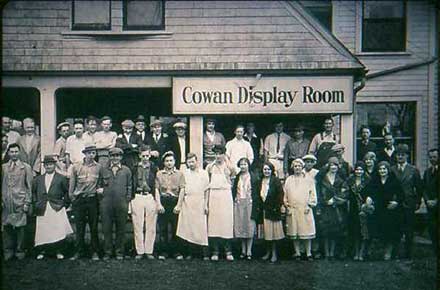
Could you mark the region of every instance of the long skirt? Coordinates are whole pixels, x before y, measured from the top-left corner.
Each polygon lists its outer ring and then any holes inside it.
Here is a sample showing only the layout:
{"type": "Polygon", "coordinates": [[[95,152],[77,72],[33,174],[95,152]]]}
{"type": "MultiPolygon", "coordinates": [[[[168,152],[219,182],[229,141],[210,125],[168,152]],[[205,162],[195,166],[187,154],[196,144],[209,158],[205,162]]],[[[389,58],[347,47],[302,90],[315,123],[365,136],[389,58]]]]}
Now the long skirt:
{"type": "Polygon", "coordinates": [[[49,202],[47,202],[45,214],[42,216],[37,216],[36,223],[35,246],[46,244],[54,243],[62,240],[66,238],[66,236],[73,233],[72,226],[71,228],[66,211],[64,207],[57,212],[51,207],[49,202]]]}
{"type": "Polygon", "coordinates": [[[231,191],[230,189],[210,189],[209,199],[208,224],[208,237],[217,237],[222,238],[229,239],[233,238],[233,203],[231,191]]]}
{"type": "Polygon", "coordinates": [[[255,221],[251,220],[252,204],[252,198],[247,198],[241,199],[234,203],[234,238],[253,238],[255,233],[255,221]]]}

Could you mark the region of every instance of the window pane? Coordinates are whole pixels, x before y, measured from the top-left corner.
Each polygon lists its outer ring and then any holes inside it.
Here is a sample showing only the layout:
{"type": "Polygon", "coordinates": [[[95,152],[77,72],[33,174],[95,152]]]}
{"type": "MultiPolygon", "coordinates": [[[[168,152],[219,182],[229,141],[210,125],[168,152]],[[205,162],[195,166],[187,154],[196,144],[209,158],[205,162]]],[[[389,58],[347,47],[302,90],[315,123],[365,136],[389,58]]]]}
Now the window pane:
{"type": "Polygon", "coordinates": [[[320,23],[322,25],[328,29],[330,32],[332,29],[332,5],[330,1],[301,1],[301,3],[309,13],[315,17],[320,23]]]}
{"type": "Polygon", "coordinates": [[[110,1],[84,1],[73,1],[73,29],[110,29],[110,1]]]}
{"type": "Polygon", "coordinates": [[[362,40],[362,51],[367,52],[382,52],[405,51],[406,43],[406,29],[405,6],[405,2],[401,1],[364,1],[362,40]]]}
{"type": "Polygon", "coordinates": [[[164,15],[163,6],[163,1],[157,1],[127,0],[124,2],[125,6],[125,14],[124,23],[126,29],[158,29],[163,28],[164,15]]]}
{"type": "Polygon", "coordinates": [[[415,140],[416,114],[416,106],[415,102],[394,102],[392,103],[360,103],[356,104],[356,116],[357,120],[356,124],[357,128],[357,139],[360,140],[360,129],[362,125],[366,125],[370,127],[371,131],[371,139],[377,144],[378,148],[383,148],[383,136],[385,131],[388,130],[394,135],[396,144],[403,143],[408,144],[411,149],[411,156],[414,156],[415,140]]]}

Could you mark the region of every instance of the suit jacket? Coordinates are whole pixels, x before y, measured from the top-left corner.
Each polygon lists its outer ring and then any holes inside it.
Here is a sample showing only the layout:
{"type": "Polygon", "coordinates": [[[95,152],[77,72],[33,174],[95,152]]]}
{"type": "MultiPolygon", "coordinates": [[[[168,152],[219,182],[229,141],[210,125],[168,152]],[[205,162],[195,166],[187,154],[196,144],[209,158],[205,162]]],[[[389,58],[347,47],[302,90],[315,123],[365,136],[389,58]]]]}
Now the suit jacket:
{"type": "Polygon", "coordinates": [[[357,146],[357,160],[363,160],[364,156],[367,152],[372,152],[376,153],[376,149],[377,147],[375,142],[370,141],[365,145],[360,141],[357,146]]]}
{"type": "Polygon", "coordinates": [[[377,152],[377,160],[378,162],[382,161],[386,161],[390,163],[390,165],[392,165],[396,164],[396,152],[395,150],[391,156],[391,157],[383,150],[385,149],[381,149],[381,150],[377,152]]]}
{"type": "Polygon", "coordinates": [[[153,157],[150,159],[155,163],[157,167],[162,168],[162,164],[161,159],[163,154],[169,150],[169,136],[166,134],[162,133],[161,138],[156,142],[154,138],[153,137],[153,133],[149,133],[147,137],[146,142],[151,148],[151,151],[158,151],[159,153],[159,158],[153,157]]]}
{"type": "Polygon", "coordinates": [[[147,141],[148,141],[148,137],[149,133],[145,131],[144,132],[144,137],[143,139],[139,131],[135,131],[136,135],[138,135],[139,136],[142,143],[143,144],[148,144],[147,141]]]}
{"type": "Polygon", "coordinates": [[[117,136],[115,148],[116,146],[124,151],[124,155],[122,160],[122,164],[127,166],[131,170],[133,170],[134,166],[138,163],[138,158],[139,148],[142,144],[142,142],[141,137],[134,132],[133,131],[131,135],[130,136],[128,143],[127,140],[123,134],[117,136]],[[132,146],[135,145],[135,147],[132,146]]]}
{"type": "Polygon", "coordinates": [[[433,167],[429,167],[429,168],[425,170],[423,177],[424,189],[424,201],[436,199],[438,200],[440,196],[439,178],[439,174],[438,169],[433,172],[433,167]]]}
{"type": "Polygon", "coordinates": [[[184,160],[185,158],[186,160],[186,156],[189,152],[189,140],[188,136],[185,136],[185,152],[181,152],[181,151],[177,135],[173,135],[171,136],[170,137],[170,143],[169,141],[170,150],[174,152],[176,159],[176,165],[175,165],[177,169],[180,169],[182,155],[185,156],[184,160]]]}
{"type": "Polygon", "coordinates": [[[31,144],[30,151],[27,152],[26,149],[25,136],[23,135],[18,138],[17,142],[20,147],[20,159],[24,162],[30,165],[34,172],[40,173],[41,169],[41,150],[40,145],[41,147],[40,137],[36,135],[35,134],[32,138],[31,144]]]}
{"type": "Polygon", "coordinates": [[[36,177],[33,181],[32,186],[32,200],[34,207],[34,211],[35,215],[39,216],[43,216],[46,210],[47,202],[48,200],[53,210],[58,211],[62,209],[62,207],[68,207],[70,201],[68,195],[68,182],[67,178],[55,172],[50,187],[46,188],[45,182],[45,178],[46,174],[40,175],[36,177]]]}
{"type": "Polygon", "coordinates": [[[391,168],[392,173],[393,173],[399,182],[402,188],[404,196],[404,200],[403,204],[404,208],[416,209],[420,205],[423,192],[423,183],[418,169],[414,165],[407,164],[403,172],[400,172],[397,165],[393,165],[391,168]]]}

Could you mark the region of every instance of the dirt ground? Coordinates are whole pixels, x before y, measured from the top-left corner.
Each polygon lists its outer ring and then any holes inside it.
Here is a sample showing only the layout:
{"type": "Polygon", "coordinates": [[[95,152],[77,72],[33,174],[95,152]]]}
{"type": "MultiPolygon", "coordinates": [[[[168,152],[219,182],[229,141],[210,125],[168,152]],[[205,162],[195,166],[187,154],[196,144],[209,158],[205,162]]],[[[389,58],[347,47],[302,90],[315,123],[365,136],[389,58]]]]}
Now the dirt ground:
{"type": "Polygon", "coordinates": [[[260,289],[295,290],[308,289],[369,290],[382,289],[431,290],[436,289],[436,281],[437,265],[428,244],[416,244],[417,257],[411,262],[395,260],[387,262],[379,261],[379,254],[373,255],[370,261],[356,262],[349,260],[330,261],[318,260],[311,262],[289,260],[286,253],[280,262],[272,265],[261,261],[210,262],[197,259],[189,261],[177,261],[170,259],[163,261],[134,260],[133,258],[122,261],[113,260],[93,262],[87,259],[74,261],[49,259],[38,261],[28,258],[21,261],[10,261],[2,264],[2,290],[51,290],[58,289],[69,290],[92,289],[106,290],[171,289],[260,289]]]}

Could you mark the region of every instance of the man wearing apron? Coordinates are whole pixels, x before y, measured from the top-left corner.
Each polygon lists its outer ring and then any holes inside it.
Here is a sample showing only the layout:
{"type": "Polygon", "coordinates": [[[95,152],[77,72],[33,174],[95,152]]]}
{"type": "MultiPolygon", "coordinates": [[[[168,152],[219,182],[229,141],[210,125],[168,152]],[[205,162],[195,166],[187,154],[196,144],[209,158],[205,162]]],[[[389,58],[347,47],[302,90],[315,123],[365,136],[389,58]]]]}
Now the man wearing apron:
{"type": "Polygon", "coordinates": [[[309,149],[309,154],[312,154],[317,157],[317,163],[316,168],[320,168],[326,164],[328,160],[332,153],[331,147],[336,144],[340,143],[339,137],[333,132],[334,122],[332,118],[326,118],[324,122],[324,131],[315,135],[312,140],[309,149]]]}

